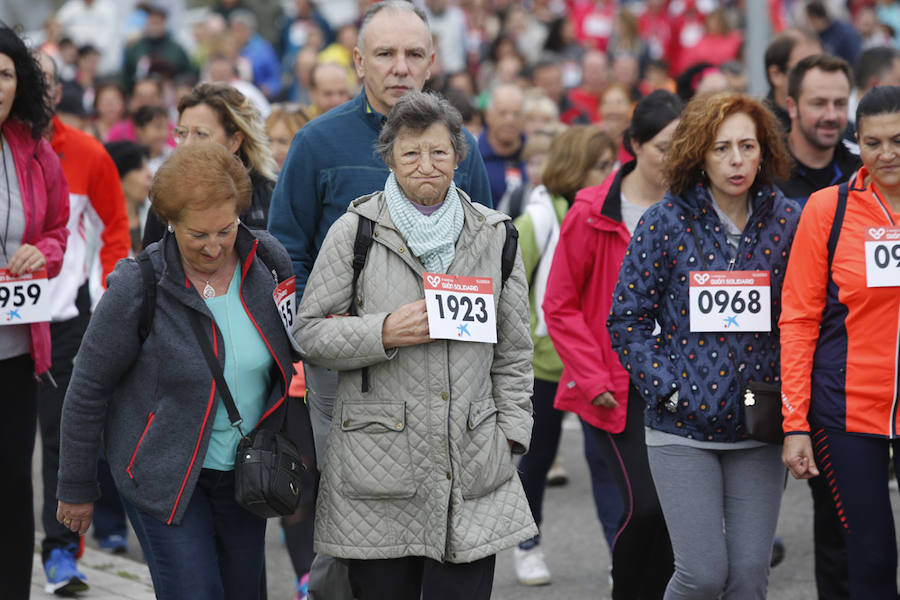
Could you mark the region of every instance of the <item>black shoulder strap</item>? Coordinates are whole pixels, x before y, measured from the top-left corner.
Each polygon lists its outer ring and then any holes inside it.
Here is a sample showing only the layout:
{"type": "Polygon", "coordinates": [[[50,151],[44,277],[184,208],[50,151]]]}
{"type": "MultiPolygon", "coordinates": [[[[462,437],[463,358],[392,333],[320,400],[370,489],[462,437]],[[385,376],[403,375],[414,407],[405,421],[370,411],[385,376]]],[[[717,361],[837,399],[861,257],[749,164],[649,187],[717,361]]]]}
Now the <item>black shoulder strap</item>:
{"type": "Polygon", "coordinates": [[[137,255],[136,259],[141,271],[144,292],[138,330],[141,343],[145,341],[151,330],[155,312],[157,283],[155,270],[148,254],[144,250],[137,255]]]}
{"type": "Polygon", "coordinates": [[[827,245],[828,251],[828,266],[830,272],[832,264],[846,209],[849,189],[849,182],[845,181],[839,185],[838,192],[838,198],[833,221],[827,245]]]}
{"type": "Polygon", "coordinates": [[[201,313],[192,310],[189,319],[192,328],[216,383],[217,390],[226,408],[231,425],[237,428],[243,437],[241,429],[242,419],[225,380],[222,368],[215,355],[209,339],[205,333],[201,313]]]}
{"type": "Polygon", "coordinates": [[[348,311],[351,315],[357,315],[356,300],[357,295],[356,293],[358,280],[361,272],[366,262],[368,252],[371,245],[374,232],[374,221],[360,215],[354,244],[352,290],[351,302],[348,311]]]}
{"type": "Polygon", "coordinates": [[[512,271],[514,266],[518,242],[518,231],[511,220],[504,221],[506,229],[506,237],[502,252],[502,263],[501,267],[502,279],[501,286],[505,283],[512,271]]]}

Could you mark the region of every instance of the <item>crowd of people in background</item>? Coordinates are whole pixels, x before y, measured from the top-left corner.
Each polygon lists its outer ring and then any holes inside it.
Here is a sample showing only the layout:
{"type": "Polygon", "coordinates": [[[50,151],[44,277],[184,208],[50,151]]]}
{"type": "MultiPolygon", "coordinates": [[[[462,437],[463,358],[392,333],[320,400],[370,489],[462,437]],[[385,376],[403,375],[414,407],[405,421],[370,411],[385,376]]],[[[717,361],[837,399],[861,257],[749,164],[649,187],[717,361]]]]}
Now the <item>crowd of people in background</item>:
{"type": "MultiPolygon", "coordinates": [[[[888,448],[896,438],[896,311],[898,279],[874,286],[864,278],[863,229],[896,226],[900,123],[900,0],[768,0],[757,5],[774,28],[762,58],[769,92],[756,100],[748,95],[745,0],[426,0],[359,3],[353,17],[338,21],[316,0],[287,1],[275,27],[262,27],[252,1],[220,0],[187,11],[184,1],[68,0],[23,42],[13,29],[0,28],[0,124],[7,199],[23,202],[25,212],[7,207],[2,252],[9,271],[46,267],[56,296],[51,324],[0,328],[0,372],[39,408],[9,415],[11,431],[41,430],[44,484],[42,559],[52,593],[79,593],[90,585],[76,564],[89,522],[100,549],[126,551],[125,511],[135,524],[160,597],[188,592],[185,570],[159,559],[170,543],[162,509],[129,489],[123,505],[116,492],[135,463],[114,444],[94,459],[101,442],[72,450],[88,428],[66,413],[90,404],[94,377],[134,383],[143,373],[107,360],[102,374],[72,370],[75,356],[117,261],[154,247],[159,267],[179,265],[195,285],[227,288],[231,278],[190,263],[192,236],[211,218],[228,237],[228,265],[246,261],[254,229],[292,263],[301,311],[291,335],[311,360],[294,364],[290,398],[305,398],[324,484],[318,509],[282,520],[300,598],[425,597],[490,597],[496,551],[513,546],[517,582],[526,586],[551,584],[554,557],[543,552],[541,525],[555,517],[542,501],[556,458],[565,411],[580,417],[596,512],[611,555],[612,598],[764,598],[770,570],[786,552],[775,531],[786,466],[795,477],[809,480],[814,510],[816,584],[821,598],[896,598],[896,547],[888,502],[869,510],[865,496],[887,477],[888,448]],[[498,232],[514,221],[521,255],[499,305],[498,328],[534,351],[498,342],[498,355],[453,359],[488,387],[477,394],[430,371],[436,408],[457,392],[469,411],[456,415],[461,436],[489,435],[516,456],[518,478],[483,447],[459,448],[455,439],[430,439],[436,452],[416,457],[417,470],[447,447],[450,465],[472,460],[498,467],[472,483],[442,474],[422,502],[396,468],[415,470],[394,444],[382,449],[395,468],[376,481],[370,473],[338,473],[336,465],[364,438],[351,421],[428,438],[427,411],[390,403],[366,414],[357,396],[393,377],[410,399],[420,392],[409,372],[428,361],[427,332],[403,337],[403,327],[421,328],[425,305],[416,299],[415,278],[397,275],[402,264],[417,259],[434,273],[500,267],[502,239],[472,226],[486,219],[498,232]],[[733,270],[770,273],[769,328],[713,335],[688,319],[691,273],[733,270]],[[746,384],[783,381],[786,442],[783,447],[748,438],[739,401],[746,384]],[[152,204],[180,197],[179,182],[206,160],[222,166],[222,185],[248,194],[188,223],[181,210],[152,204]],[[349,273],[356,223],[366,217],[407,256],[374,250],[366,268],[392,273],[394,279],[349,273]],[[391,510],[449,523],[445,539],[432,540],[413,526],[390,542],[402,519],[391,510]],[[365,522],[375,500],[386,508],[375,541],[334,515],[365,522]],[[438,173],[438,197],[422,192],[413,173],[425,162],[438,173]],[[42,166],[40,186],[21,185],[26,158],[42,166]],[[508,375],[512,365],[533,372],[533,387],[508,375]],[[868,338],[893,349],[893,358],[872,354],[868,338]],[[505,392],[477,409],[493,382],[505,392]],[[454,243],[486,244],[483,256],[454,243]],[[491,529],[482,540],[470,535],[473,526],[491,529]],[[415,582],[399,592],[392,578],[415,582]],[[405,143],[415,159],[396,154],[405,143]],[[348,285],[330,290],[329,277],[348,285]]],[[[245,538],[220,539],[224,547],[251,546],[234,560],[254,566],[247,578],[216,578],[214,549],[196,550],[212,583],[249,594],[263,585],[261,523],[253,521],[245,538]]],[[[199,489],[212,498],[223,493],[207,471],[230,468],[222,451],[208,455],[199,489]]],[[[268,380],[256,390],[258,408],[275,404],[276,383],[268,380]]],[[[100,314],[135,309],[117,290],[100,314]]],[[[24,494],[3,504],[15,515],[32,509],[24,494]]],[[[29,541],[35,523],[23,519],[13,535],[29,541]]],[[[30,454],[15,476],[30,485],[30,454]]],[[[29,445],[3,434],[21,459],[29,445]]],[[[285,344],[270,358],[277,366],[289,361],[285,344]]],[[[21,580],[27,565],[0,559],[21,580]]],[[[84,355],[97,354],[102,323],[84,355]]],[[[128,352],[143,358],[143,340],[128,352]]]]}

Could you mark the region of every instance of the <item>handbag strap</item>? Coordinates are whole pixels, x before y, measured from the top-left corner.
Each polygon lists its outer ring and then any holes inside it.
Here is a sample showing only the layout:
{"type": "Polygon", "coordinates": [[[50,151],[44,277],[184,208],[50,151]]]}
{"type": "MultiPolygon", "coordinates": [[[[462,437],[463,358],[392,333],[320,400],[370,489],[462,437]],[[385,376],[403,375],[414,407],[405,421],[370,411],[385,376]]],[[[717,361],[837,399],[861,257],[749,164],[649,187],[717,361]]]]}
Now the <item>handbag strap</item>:
{"type": "Polygon", "coordinates": [[[222,368],[215,355],[211,344],[205,332],[200,313],[191,310],[190,320],[191,326],[203,352],[205,358],[215,380],[217,389],[222,399],[228,414],[229,420],[232,426],[238,429],[241,437],[245,437],[241,429],[242,419],[225,380],[222,368]]]}

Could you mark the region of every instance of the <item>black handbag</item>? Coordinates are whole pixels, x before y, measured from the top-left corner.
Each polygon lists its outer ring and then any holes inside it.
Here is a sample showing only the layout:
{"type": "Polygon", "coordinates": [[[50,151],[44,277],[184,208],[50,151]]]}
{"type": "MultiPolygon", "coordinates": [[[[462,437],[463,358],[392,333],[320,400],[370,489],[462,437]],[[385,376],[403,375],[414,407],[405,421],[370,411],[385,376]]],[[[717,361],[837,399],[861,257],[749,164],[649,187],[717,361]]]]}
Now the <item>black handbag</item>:
{"type": "Polygon", "coordinates": [[[783,444],[784,437],[781,392],[781,384],[774,384],[750,381],[745,385],[742,395],[742,402],[744,410],[744,420],[747,433],[752,439],[773,444],[783,444]]]}
{"type": "MultiPolygon", "coordinates": [[[[227,410],[231,425],[237,429],[241,435],[236,454],[234,467],[235,485],[235,500],[243,507],[259,517],[268,518],[293,514],[301,502],[302,483],[307,467],[294,443],[278,431],[258,428],[245,435],[241,429],[242,420],[223,375],[222,368],[214,354],[211,344],[204,331],[200,313],[193,312],[190,319],[192,327],[216,382],[216,386],[227,410]]],[[[287,420],[287,398],[281,408],[282,430],[287,420]]]]}

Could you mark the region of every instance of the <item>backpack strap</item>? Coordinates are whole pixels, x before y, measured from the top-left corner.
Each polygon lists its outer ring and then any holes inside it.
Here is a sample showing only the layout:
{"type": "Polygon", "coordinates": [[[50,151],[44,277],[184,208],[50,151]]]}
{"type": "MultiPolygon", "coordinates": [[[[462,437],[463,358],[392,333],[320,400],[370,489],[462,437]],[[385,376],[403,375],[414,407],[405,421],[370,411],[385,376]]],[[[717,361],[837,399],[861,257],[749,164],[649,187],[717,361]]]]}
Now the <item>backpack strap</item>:
{"type": "Polygon", "coordinates": [[[839,185],[838,192],[838,198],[833,221],[827,245],[828,251],[828,261],[829,273],[831,270],[832,264],[846,209],[849,189],[849,182],[845,181],[839,185]]]}
{"type": "Polygon", "coordinates": [[[353,267],[352,290],[351,302],[348,311],[352,316],[357,314],[356,292],[358,279],[362,270],[365,265],[368,251],[371,246],[374,231],[375,221],[360,215],[358,221],[358,225],[354,245],[353,267]]]}
{"type": "Polygon", "coordinates": [[[501,258],[501,273],[502,275],[501,288],[511,273],[514,267],[518,242],[518,231],[511,220],[505,220],[504,224],[506,228],[506,237],[503,248],[501,258]]]}
{"type": "Polygon", "coordinates": [[[142,345],[151,332],[155,311],[157,283],[155,270],[149,256],[146,251],[142,251],[137,255],[136,259],[141,271],[144,292],[139,321],[138,331],[141,343],[142,345]]]}
{"type": "MultiPolygon", "coordinates": [[[[354,315],[358,315],[357,300],[357,285],[360,274],[365,265],[369,248],[371,247],[374,230],[375,222],[368,218],[359,215],[357,231],[354,243],[353,272],[350,305],[348,309],[349,314],[354,315]]],[[[369,386],[368,367],[363,367],[361,374],[361,391],[364,393],[368,392],[369,386]]]]}

